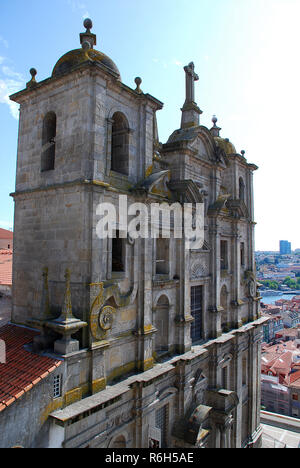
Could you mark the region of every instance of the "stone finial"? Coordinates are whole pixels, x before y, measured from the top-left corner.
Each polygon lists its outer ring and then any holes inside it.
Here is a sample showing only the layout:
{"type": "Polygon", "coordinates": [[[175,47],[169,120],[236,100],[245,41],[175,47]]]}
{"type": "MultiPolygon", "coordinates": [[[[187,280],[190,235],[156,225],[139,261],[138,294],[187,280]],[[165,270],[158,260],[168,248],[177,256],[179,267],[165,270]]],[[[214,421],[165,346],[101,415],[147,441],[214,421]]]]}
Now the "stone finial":
{"type": "Polygon", "coordinates": [[[86,29],[86,32],[80,34],[80,42],[85,51],[86,49],[87,51],[87,45],[84,43],[88,42],[90,46],[89,48],[93,48],[96,44],[96,35],[90,32],[93,26],[92,20],[88,18],[86,18],[83,24],[86,29]]]}
{"type": "Polygon", "coordinates": [[[62,317],[66,320],[73,319],[72,307],[71,298],[71,292],[70,285],[71,273],[69,269],[66,269],[65,276],[66,285],[65,288],[65,295],[64,300],[61,317],[62,317]]]}
{"type": "Polygon", "coordinates": [[[199,117],[202,113],[202,112],[195,102],[195,81],[199,81],[199,76],[195,72],[195,67],[193,62],[191,62],[186,66],[184,68],[186,80],[186,97],[185,102],[182,109],[182,113],[181,128],[187,128],[197,126],[199,125],[199,117]]]}
{"type": "Polygon", "coordinates": [[[140,77],[136,77],[135,79],[135,83],[137,86],[135,90],[138,94],[143,94],[143,92],[140,87],[141,83],[142,83],[142,79],[140,77]]]}
{"type": "Polygon", "coordinates": [[[195,101],[195,88],[194,83],[199,80],[199,76],[195,73],[195,67],[193,62],[190,62],[187,66],[183,67],[186,74],[186,103],[196,102],[195,101]]]}
{"type": "Polygon", "coordinates": [[[89,18],[87,18],[85,19],[83,24],[86,29],[87,34],[88,33],[91,33],[90,29],[91,30],[93,26],[92,20],[89,18]]]}
{"type": "Polygon", "coordinates": [[[31,68],[30,70],[31,80],[27,83],[26,87],[28,88],[36,85],[37,84],[36,80],[37,70],[35,68],[31,68]]]}
{"type": "Polygon", "coordinates": [[[245,156],[245,152],[246,154],[245,150],[241,150],[241,154],[244,158],[245,156]]]}
{"type": "Polygon", "coordinates": [[[79,344],[78,340],[72,339],[72,335],[76,333],[81,329],[87,326],[87,323],[75,318],[72,311],[71,296],[71,292],[70,283],[71,273],[68,268],[65,273],[65,290],[64,301],[61,315],[58,319],[52,320],[47,322],[47,327],[62,335],[62,339],[58,340],[54,343],[54,352],[59,354],[66,355],[75,352],[79,350],[79,344]]]}
{"type": "Polygon", "coordinates": [[[214,124],[210,131],[213,137],[219,137],[220,135],[221,128],[217,126],[218,119],[217,118],[214,114],[212,118],[212,123],[214,124]]]}

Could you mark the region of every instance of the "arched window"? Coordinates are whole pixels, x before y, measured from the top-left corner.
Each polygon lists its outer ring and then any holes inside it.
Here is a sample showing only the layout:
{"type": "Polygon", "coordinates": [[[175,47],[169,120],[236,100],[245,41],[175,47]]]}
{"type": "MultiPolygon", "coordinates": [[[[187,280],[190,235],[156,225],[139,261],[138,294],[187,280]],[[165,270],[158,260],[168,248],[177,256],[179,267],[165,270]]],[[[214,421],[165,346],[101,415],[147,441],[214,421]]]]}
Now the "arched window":
{"type": "Polygon", "coordinates": [[[127,120],[125,116],[122,113],[118,112],[113,115],[112,135],[111,156],[111,170],[127,176],[128,176],[129,172],[129,128],[127,120]]]}
{"type": "Polygon", "coordinates": [[[228,294],[226,286],[224,285],[221,290],[220,304],[223,310],[222,309],[221,318],[221,323],[222,331],[224,332],[228,331],[229,326],[228,319],[228,294]]]}
{"type": "Polygon", "coordinates": [[[240,177],[239,182],[239,199],[243,201],[245,201],[245,185],[242,177],[240,177]]]}
{"type": "Polygon", "coordinates": [[[55,166],[55,159],[56,141],[55,143],[56,135],[56,116],[54,112],[50,112],[45,116],[43,124],[42,143],[42,150],[41,171],[43,172],[45,171],[54,170],[55,166]]]}
{"type": "Polygon", "coordinates": [[[159,298],[155,311],[154,324],[155,328],[158,330],[155,336],[155,352],[159,353],[168,351],[169,347],[169,302],[168,298],[164,295],[159,298]]]}

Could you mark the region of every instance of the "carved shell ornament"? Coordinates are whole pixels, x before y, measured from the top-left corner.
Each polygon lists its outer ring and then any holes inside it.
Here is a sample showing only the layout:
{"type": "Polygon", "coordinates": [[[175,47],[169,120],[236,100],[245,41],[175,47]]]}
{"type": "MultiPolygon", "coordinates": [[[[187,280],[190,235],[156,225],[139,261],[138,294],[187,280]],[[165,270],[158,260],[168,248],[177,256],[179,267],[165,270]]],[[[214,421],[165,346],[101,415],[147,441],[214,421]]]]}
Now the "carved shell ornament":
{"type": "Polygon", "coordinates": [[[256,292],[255,289],[256,289],[255,287],[255,283],[252,279],[249,281],[249,285],[248,285],[250,297],[254,297],[256,292]]]}
{"type": "Polygon", "coordinates": [[[111,329],[113,324],[114,318],[115,309],[113,307],[109,306],[105,306],[101,311],[99,317],[99,324],[100,326],[103,330],[107,331],[111,329]]]}

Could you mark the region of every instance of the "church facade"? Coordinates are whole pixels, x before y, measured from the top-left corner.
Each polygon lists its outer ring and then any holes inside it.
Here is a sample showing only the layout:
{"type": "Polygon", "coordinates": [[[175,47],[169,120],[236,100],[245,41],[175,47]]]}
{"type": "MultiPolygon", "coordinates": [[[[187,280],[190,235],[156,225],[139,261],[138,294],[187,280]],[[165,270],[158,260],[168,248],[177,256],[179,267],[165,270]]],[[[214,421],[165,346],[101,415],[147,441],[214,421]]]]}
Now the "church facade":
{"type": "MultiPolygon", "coordinates": [[[[41,82],[36,81],[36,70],[31,70],[32,79],[24,90],[10,97],[20,105],[20,120],[15,200],[13,287],[13,324],[37,329],[30,353],[51,356],[60,361],[60,366],[39,385],[44,398],[36,398],[35,419],[30,425],[33,436],[25,441],[15,432],[11,445],[72,448],[193,447],[224,448],[259,447],[261,442],[260,411],[260,345],[264,320],[260,317],[259,296],[256,285],[254,251],[253,173],[258,167],[247,162],[244,152],[238,153],[230,141],[222,138],[215,117],[211,130],[199,124],[201,112],[194,99],[195,83],[198,79],[193,62],[185,67],[186,99],[182,109],[181,127],[173,132],[165,144],[159,143],[156,114],[164,106],[159,100],[143,92],[141,78],[136,78],[133,90],[122,83],[119,70],[111,59],[95,49],[97,37],[91,32],[92,22],[85,19],[86,32],[80,34],[81,47],[65,54],[55,65],[51,77],[41,82]],[[120,221],[114,228],[115,237],[101,239],[98,234],[99,206],[112,205],[118,210],[121,196],[129,204],[204,204],[204,241],[198,249],[187,249],[184,238],[131,238],[120,221]]],[[[20,398],[17,412],[12,404],[0,417],[9,426],[10,411],[20,416],[26,401],[20,398]]]]}

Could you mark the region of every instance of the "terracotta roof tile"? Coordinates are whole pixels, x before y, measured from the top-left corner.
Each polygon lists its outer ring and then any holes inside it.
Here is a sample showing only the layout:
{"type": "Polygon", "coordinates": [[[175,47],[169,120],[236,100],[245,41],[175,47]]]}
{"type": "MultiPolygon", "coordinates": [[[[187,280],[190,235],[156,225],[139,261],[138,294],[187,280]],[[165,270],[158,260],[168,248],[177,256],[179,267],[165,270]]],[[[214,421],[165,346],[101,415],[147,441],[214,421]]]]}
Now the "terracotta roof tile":
{"type": "Polygon", "coordinates": [[[61,361],[56,360],[48,357],[35,354],[25,349],[25,345],[27,345],[33,341],[34,336],[39,335],[36,331],[9,324],[0,328],[0,339],[4,341],[6,345],[6,364],[0,364],[0,412],[4,410],[31,389],[52,372],[61,365],[61,361]]]}
{"type": "Polygon", "coordinates": [[[292,384],[298,380],[300,379],[300,371],[296,371],[296,372],[291,373],[289,379],[290,377],[290,384],[292,384]]]}
{"type": "Polygon", "coordinates": [[[0,285],[6,285],[11,286],[12,284],[12,251],[6,250],[1,250],[0,253],[0,285]]]}

